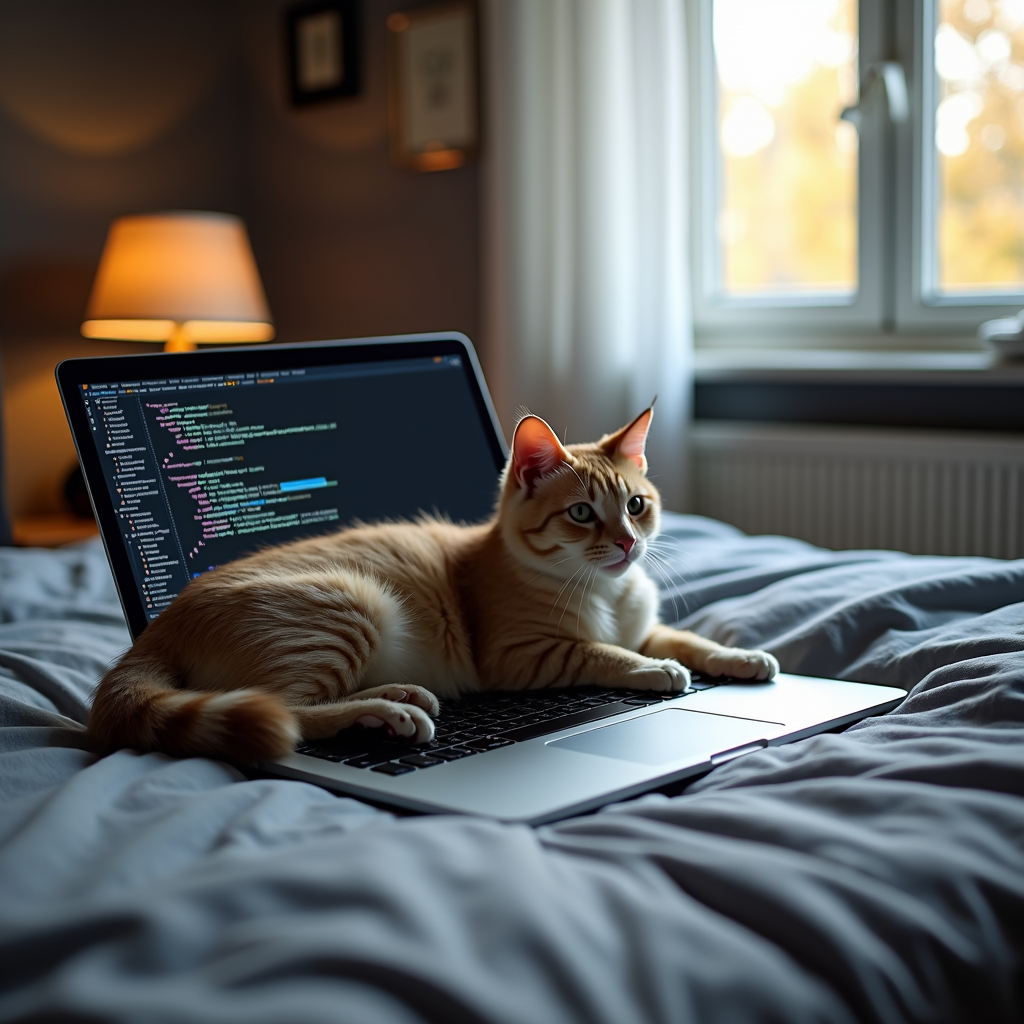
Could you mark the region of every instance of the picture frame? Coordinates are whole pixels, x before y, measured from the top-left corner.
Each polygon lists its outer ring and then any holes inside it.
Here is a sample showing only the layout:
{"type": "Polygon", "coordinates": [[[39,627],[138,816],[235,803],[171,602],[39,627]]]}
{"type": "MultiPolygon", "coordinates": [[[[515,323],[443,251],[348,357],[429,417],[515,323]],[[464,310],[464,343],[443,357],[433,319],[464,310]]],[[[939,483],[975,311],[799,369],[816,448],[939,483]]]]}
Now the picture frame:
{"type": "Polygon", "coordinates": [[[457,0],[395,13],[388,18],[390,83],[390,128],[392,160],[399,166],[425,172],[455,169],[477,154],[479,146],[479,57],[477,5],[471,0],[457,0]]]}
{"type": "Polygon", "coordinates": [[[362,86],[362,49],[360,0],[305,0],[286,9],[286,28],[290,98],[293,105],[301,106],[336,98],[358,95],[362,86]]]}

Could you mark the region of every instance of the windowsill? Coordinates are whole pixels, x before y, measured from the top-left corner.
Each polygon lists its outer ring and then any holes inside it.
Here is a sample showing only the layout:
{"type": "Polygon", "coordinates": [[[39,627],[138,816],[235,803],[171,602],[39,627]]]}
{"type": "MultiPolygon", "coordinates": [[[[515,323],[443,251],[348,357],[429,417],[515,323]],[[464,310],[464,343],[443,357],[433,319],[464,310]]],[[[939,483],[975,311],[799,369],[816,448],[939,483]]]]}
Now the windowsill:
{"type": "Polygon", "coordinates": [[[734,349],[714,352],[697,350],[695,362],[694,415],[697,420],[722,420],[1020,433],[1024,432],[1024,362],[1003,363],[986,352],[895,352],[822,350],[742,351],[734,349]]]}
{"type": "Polygon", "coordinates": [[[736,380],[763,381],[874,383],[940,383],[1024,380],[1024,361],[1006,362],[986,350],[963,351],[892,351],[870,350],[697,348],[694,355],[694,376],[700,382],[736,380]]]}

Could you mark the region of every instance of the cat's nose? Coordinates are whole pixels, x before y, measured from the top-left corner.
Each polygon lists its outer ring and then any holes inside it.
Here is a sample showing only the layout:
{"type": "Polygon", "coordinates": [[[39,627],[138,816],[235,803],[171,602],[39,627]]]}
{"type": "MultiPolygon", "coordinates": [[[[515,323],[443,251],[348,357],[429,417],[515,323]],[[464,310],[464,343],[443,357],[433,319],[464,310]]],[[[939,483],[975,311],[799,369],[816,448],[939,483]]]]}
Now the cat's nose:
{"type": "Polygon", "coordinates": [[[616,540],[615,542],[617,546],[621,547],[625,555],[628,555],[635,543],[635,538],[630,536],[626,536],[616,540]]]}

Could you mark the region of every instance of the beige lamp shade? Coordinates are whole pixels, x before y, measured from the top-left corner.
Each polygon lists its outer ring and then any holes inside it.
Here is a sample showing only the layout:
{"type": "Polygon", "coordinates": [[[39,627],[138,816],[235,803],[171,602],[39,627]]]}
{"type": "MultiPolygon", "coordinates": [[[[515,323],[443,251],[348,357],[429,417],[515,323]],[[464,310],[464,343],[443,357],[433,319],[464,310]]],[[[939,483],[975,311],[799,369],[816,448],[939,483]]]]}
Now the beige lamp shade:
{"type": "Polygon", "coordinates": [[[192,349],[199,343],[270,341],[275,332],[245,227],[239,218],[225,214],[198,212],[174,212],[118,218],[110,227],[81,331],[86,337],[161,342],[170,350],[192,349]]]}

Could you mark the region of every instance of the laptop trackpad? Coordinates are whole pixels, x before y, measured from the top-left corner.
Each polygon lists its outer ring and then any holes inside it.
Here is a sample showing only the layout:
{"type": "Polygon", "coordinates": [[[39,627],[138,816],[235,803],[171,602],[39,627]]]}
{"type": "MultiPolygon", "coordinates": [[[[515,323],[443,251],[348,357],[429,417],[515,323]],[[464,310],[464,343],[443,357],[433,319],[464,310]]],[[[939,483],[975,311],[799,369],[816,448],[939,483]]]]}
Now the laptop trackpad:
{"type": "Polygon", "coordinates": [[[644,716],[552,741],[547,745],[610,758],[651,765],[657,765],[684,760],[700,763],[717,754],[760,741],[764,744],[766,736],[778,735],[780,724],[687,710],[680,708],[667,708],[644,716]]]}

